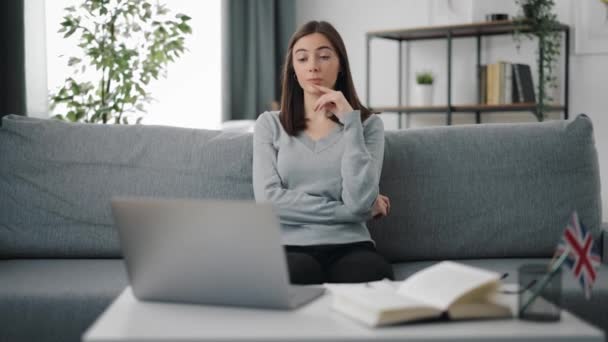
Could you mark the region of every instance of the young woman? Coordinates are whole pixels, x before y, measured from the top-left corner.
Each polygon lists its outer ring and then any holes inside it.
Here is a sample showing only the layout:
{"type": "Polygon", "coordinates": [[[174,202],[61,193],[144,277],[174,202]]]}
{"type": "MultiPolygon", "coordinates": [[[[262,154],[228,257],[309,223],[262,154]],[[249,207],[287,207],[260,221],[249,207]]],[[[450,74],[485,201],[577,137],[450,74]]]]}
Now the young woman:
{"type": "Polygon", "coordinates": [[[298,284],[316,284],[326,282],[364,282],[393,277],[391,265],[376,250],[365,223],[369,219],[388,215],[390,211],[390,200],[379,193],[379,183],[384,151],[384,127],[382,121],[361,104],[356,94],[343,41],[333,26],[326,22],[311,21],[299,28],[291,38],[283,69],[281,108],[280,112],[265,112],[260,115],[255,124],[253,155],[253,187],[256,201],[271,201],[278,211],[287,258],[291,282],[298,284]]]}

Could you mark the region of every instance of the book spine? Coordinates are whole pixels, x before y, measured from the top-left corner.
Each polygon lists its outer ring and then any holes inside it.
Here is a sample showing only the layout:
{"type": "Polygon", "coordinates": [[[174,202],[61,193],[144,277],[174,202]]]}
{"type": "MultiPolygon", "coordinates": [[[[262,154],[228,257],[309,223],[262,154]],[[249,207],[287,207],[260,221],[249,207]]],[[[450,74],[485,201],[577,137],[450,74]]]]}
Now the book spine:
{"type": "Polygon", "coordinates": [[[505,77],[505,63],[503,62],[499,62],[499,66],[498,93],[498,104],[504,104],[505,102],[505,93],[504,89],[505,77]]]}
{"type": "Polygon", "coordinates": [[[483,95],[483,103],[486,104],[487,104],[488,100],[488,89],[487,78],[488,66],[484,64],[483,69],[484,80],[483,95]]]}
{"type": "Polygon", "coordinates": [[[492,98],[492,104],[496,105],[500,104],[500,64],[498,63],[494,63],[493,66],[492,93],[493,91],[492,98]]]}
{"type": "Polygon", "coordinates": [[[479,103],[482,104],[486,104],[487,102],[487,65],[480,65],[479,68],[478,80],[479,84],[479,103]]]}
{"type": "Polygon", "coordinates": [[[502,104],[503,102],[503,95],[502,86],[504,74],[503,69],[503,65],[500,61],[498,64],[498,104],[502,104]]]}
{"type": "Polygon", "coordinates": [[[504,92],[504,96],[505,104],[509,104],[513,103],[512,94],[512,67],[511,63],[506,62],[505,65],[504,72],[505,70],[505,77],[503,86],[504,92]]]}
{"type": "Polygon", "coordinates": [[[493,92],[493,97],[492,104],[499,104],[500,98],[499,90],[500,86],[499,84],[500,72],[500,65],[498,64],[493,64],[493,78],[492,82],[493,92]]]}
{"type": "Polygon", "coordinates": [[[505,97],[505,82],[507,78],[506,67],[507,66],[505,62],[500,62],[500,94],[499,92],[500,98],[500,104],[505,104],[507,101],[505,97]]]}
{"type": "Polygon", "coordinates": [[[496,84],[498,78],[497,71],[497,63],[488,64],[487,69],[487,81],[488,85],[487,104],[493,105],[498,104],[496,84]]]}
{"type": "Polygon", "coordinates": [[[521,75],[523,92],[525,102],[535,103],[536,99],[535,98],[535,93],[533,81],[531,71],[530,65],[522,65],[522,71],[521,75]]]}
{"type": "Polygon", "coordinates": [[[520,69],[520,64],[513,64],[513,68],[512,66],[513,72],[513,102],[516,103],[525,102],[523,96],[523,91],[521,82],[520,69]]]}

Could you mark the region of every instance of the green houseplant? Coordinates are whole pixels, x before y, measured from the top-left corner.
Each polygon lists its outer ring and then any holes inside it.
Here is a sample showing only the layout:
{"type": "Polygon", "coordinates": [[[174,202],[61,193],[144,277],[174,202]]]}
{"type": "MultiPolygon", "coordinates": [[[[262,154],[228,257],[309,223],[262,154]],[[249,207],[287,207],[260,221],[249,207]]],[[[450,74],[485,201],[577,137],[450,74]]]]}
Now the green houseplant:
{"type": "Polygon", "coordinates": [[[539,121],[545,120],[545,105],[554,99],[549,95],[548,88],[557,88],[556,63],[559,57],[561,49],[561,35],[559,30],[560,24],[557,20],[557,16],[552,12],[555,5],[554,0],[515,0],[520,7],[521,13],[515,18],[516,28],[514,36],[519,50],[522,36],[538,39],[537,61],[539,66],[539,78],[537,94],[537,107],[536,114],[539,121]]]}
{"type": "Polygon", "coordinates": [[[432,105],[433,95],[433,88],[434,76],[432,72],[428,71],[422,71],[416,73],[416,79],[415,96],[417,100],[417,104],[421,106],[428,106],[432,105]]]}
{"type": "Polygon", "coordinates": [[[416,78],[417,84],[421,84],[432,85],[434,80],[434,78],[433,74],[429,71],[424,71],[416,74],[416,78]]]}
{"type": "Polygon", "coordinates": [[[127,124],[141,121],[145,112],[144,104],[151,101],[151,95],[146,89],[150,81],[166,74],[167,65],[185,52],[184,37],[192,32],[188,22],[191,18],[183,14],[171,16],[168,9],[160,3],[152,4],[144,0],[85,0],[81,5],[66,8],[60,30],[66,39],[72,36],[78,37],[78,45],[81,55],[69,57],[68,64],[72,69],[72,74],[66,78],[63,84],[57,91],[50,94],[50,105],[52,110],[59,113],[54,118],[70,121],[127,124]]]}

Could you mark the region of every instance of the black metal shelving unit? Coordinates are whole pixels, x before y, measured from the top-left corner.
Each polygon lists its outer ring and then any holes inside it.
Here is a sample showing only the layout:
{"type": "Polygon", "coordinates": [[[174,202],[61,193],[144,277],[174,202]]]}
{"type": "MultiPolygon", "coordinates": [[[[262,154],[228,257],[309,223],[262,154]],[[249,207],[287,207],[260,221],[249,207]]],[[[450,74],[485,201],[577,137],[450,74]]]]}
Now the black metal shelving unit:
{"type": "MultiPolygon", "coordinates": [[[[565,33],[565,52],[564,101],[563,105],[535,103],[522,103],[495,105],[479,104],[480,84],[477,80],[478,104],[468,104],[460,105],[452,103],[451,89],[452,81],[452,43],[455,38],[476,38],[476,62],[478,71],[481,63],[481,47],[482,37],[500,35],[513,34],[518,27],[514,21],[504,20],[469,24],[427,27],[378,31],[374,31],[366,33],[366,103],[370,105],[371,39],[386,39],[398,41],[398,106],[371,106],[373,111],[397,112],[399,117],[398,126],[401,130],[401,115],[412,113],[446,113],[446,125],[452,125],[452,114],[456,112],[463,112],[476,113],[476,123],[481,123],[481,114],[485,112],[501,112],[528,111],[538,118],[541,107],[546,112],[562,111],[564,119],[568,119],[569,99],[569,56],[570,34],[569,26],[560,23],[554,30],[565,33]],[[436,39],[447,39],[447,104],[438,106],[404,106],[402,97],[403,77],[402,66],[403,68],[402,52],[404,42],[408,42],[420,40],[433,40],[436,39]]],[[[519,26],[521,32],[529,32],[529,28],[525,26],[519,26]]],[[[543,67],[541,58],[538,66],[541,78],[543,67]]],[[[538,98],[542,102],[542,90],[539,85],[538,92],[538,98]]],[[[542,55],[542,48],[539,43],[539,50],[542,55]]],[[[407,80],[410,75],[405,75],[407,80]]]]}

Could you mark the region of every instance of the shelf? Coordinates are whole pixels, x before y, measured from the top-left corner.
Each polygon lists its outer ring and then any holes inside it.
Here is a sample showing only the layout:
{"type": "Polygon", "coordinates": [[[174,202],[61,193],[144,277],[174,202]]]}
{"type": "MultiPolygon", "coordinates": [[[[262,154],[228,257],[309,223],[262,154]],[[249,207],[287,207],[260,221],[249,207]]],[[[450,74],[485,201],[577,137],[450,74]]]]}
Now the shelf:
{"type": "MultiPolygon", "coordinates": [[[[405,40],[442,39],[447,37],[449,32],[453,38],[462,37],[469,37],[495,35],[512,33],[520,26],[522,32],[528,32],[529,28],[525,25],[521,26],[510,20],[503,20],[501,21],[482,22],[466,24],[424,27],[376,31],[367,32],[368,38],[373,37],[396,40],[405,40]]],[[[559,31],[568,31],[568,26],[560,23],[555,29],[559,31]]]]}
{"type": "MultiPolygon", "coordinates": [[[[517,103],[515,104],[487,105],[488,104],[480,105],[476,104],[466,105],[453,105],[453,111],[458,112],[480,112],[511,111],[536,111],[538,105],[534,103],[517,103]]],[[[563,111],[565,107],[561,105],[544,105],[544,110],[548,112],[552,112],[563,111]]]]}
{"type": "Polygon", "coordinates": [[[448,112],[448,106],[443,106],[395,106],[375,107],[371,108],[372,111],[379,112],[424,112],[431,113],[448,112]]]}
{"type": "MultiPolygon", "coordinates": [[[[451,112],[499,112],[534,111],[536,110],[536,104],[532,103],[518,103],[514,104],[489,105],[471,104],[460,104],[451,106],[451,112]]],[[[393,112],[416,113],[444,113],[448,111],[449,108],[446,104],[441,106],[394,106],[372,107],[370,110],[380,112],[393,112]]],[[[563,111],[565,107],[561,105],[545,105],[545,111],[550,112],[554,112],[563,111]]]]}
{"type": "MultiPolygon", "coordinates": [[[[371,52],[373,48],[371,43],[374,38],[391,40],[398,43],[397,56],[397,73],[398,77],[397,86],[397,106],[385,106],[373,107],[372,110],[378,112],[391,112],[399,114],[398,128],[401,128],[401,115],[430,113],[445,114],[447,126],[452,124],[452,117],[454,113],[474,113],[476,123],[482,123],[482,113],[527,112],[535,115],[538,119],[542,119],[542,114],[549,112],[563,112],[563,119],[568,119],[569,105],[569,61],[570,27],[560,22],[550,29],[564,36],[564,87],[563,104],[543,105],[541,111],[536,103],[524,103],[493,105],[481,104],[454,104],[452,93],[453,44],[456,38],[473,38],[476,42],[476,66],[478,71],[482,63],[482,36],[511,35],[518,31],[523,33],[531,32],[531,26],[525,22],[517,22],[513,20],[503,20],[451,25],[372,31],[366,33],[366,91],[365,102],[369,105],[371,94],[371,52]],[[402,99],[404,80],[409,80],[409,68],[403,76],[403,45],[407,48],[409,54],[410,41],[432,40],[433,39],[446,39],[446,48],[447,66],[446,103],[442,105],[430,106],[400,106],[404,103],[402,99]],[[406,40],[407,44],[402,44],[406,40]]],[[[481,83],[476,72],[472,81],[476,83],[477,94],[481,94],[481,83]]],[[[542,57],[538,62],[538,70],[544,70],[542,57]]],[[[542,56],[542,47],[539,40],[539,52],[542,56]]],[[[405,62],[409,64],[409,55],[405,62]]],[[[538,77],[543,77],[542,73],[538,77]]],[[[478,96],[478,101],[482,97],[478,96]]]]}

